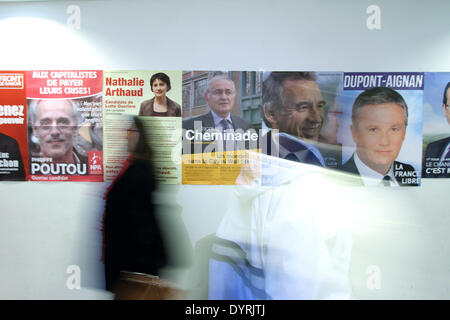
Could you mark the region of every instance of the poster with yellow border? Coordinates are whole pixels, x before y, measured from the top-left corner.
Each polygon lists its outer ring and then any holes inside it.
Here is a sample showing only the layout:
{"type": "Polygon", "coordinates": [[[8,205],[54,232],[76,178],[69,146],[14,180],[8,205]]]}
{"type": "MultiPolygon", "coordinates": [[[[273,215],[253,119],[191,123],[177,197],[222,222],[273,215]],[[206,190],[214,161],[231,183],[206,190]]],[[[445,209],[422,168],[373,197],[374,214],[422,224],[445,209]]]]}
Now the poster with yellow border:
{"type": "Polygon", "coordinates": [[[261,127],[260,106],[262,91],[262,73],[253,71],[183,71],[183,146],[182,184],[209,185],[234,185],[246,174],[250,164],[250,152],[258,152],[258,132],[261,127]]]}

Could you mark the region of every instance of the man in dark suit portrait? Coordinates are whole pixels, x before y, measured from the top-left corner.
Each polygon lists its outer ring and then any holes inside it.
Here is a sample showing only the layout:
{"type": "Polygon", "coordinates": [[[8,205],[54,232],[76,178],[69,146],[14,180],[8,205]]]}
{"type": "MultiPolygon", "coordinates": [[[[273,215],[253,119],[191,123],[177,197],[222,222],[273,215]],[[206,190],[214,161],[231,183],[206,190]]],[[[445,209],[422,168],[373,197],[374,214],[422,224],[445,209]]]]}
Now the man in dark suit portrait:
{"type": "Polygon", "coordinates": [[[316,81],[315,74],[311,72],[273,72],[263,81],[263,119],[268,128],[273,129],[260,139],[262,152],[269,155],[293,161],[322,166],[325,166],[323,156],[315,145],[319,139],[320,133],[325,120],[324,111],[325,102],[322,96],[321,91],[316,81]]]}
{"type": "Polygon", "coordinates": [[[361,176],[361,183],[366,186],[418,186],[418,180],[417,173],[411,165],[395,161],[401,149],[405,137],[408,118],[408,107],[402,96],[394,90],[386,87],[375,87],[365,91],[358,96],[353,104],[351,129],[352,137],[356,145],[356,151],[352,156],[343,166],[342,170],[361,176]]]}
{"type": "Polygon", "coordinates": [[[23,163],[20,151],[19,146],[16,140],[9,136],[4,134],[0,133],[0,181],[12,180],[13,181],[21,181],[25,180],[25,172],[23,163]]]}
{"type": "MultiPolygon", "coordinates": [[[[248,121],[230,113],[234,105],[236,96],[236,91],[234,82],[225,75],[217,75],[209,79],[205,94],[205,99],[210,109],[210,111],[202,115],[188,119],[183,121],[183,128],[185,132],[184,138],[188,137],[192,141],[203,144],[201,148],[194,148],[194,152],[203,152],[205,148],[212,140],[199,137],[198,133],[204,133],[211,130],[219,133],[240,131],[242,133],[250,129],[251,125],[248,121]]],[[[220,152],[222,146],[218,143],[217,146],[220,152]]],[[[244,144],[237,143],[238,148],[244,144]]]]}
{"type": "MultiPolygon", "coordinates": [[[[423,164],[424,164],[423,173],[424,177],[446,178],[450,177],[450,136],[445,138],[429,143],[426,149],[423,164]]],[[[448,123],[450,124],[450,104],[449,100],[450,96],[450,82],[448,82],[445,88],[443,96],[443,102],[442,107],[443,111],[448,123]]]]}

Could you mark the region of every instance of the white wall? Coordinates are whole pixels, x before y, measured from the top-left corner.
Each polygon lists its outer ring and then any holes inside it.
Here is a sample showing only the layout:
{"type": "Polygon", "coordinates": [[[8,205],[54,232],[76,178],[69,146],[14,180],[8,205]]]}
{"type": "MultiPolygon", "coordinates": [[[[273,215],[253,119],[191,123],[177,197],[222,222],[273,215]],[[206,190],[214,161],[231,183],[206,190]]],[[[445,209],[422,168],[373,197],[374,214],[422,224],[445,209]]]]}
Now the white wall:
{"type": "MultiPolygon", "coordinates": [[[[447,0],[413,1],[349,1],[210,0],[118,1],[61,1],[0,3],[0,69],[157,69],[188,70],[194,69],[253,70],[396,71],[450,71],[450,22],[448,15],[450,4],[447,0]],[[381,30],[367,30],[366,25],[366,7],[376,3],[381,9],[381,30]],[[66,26],[68,4],[77,4],[81,9],[81,30],[70,31],[66,26]]],[[[0,270],[1,278],[0,298],[77,298],[80,294],[66,289],[67,265],[78,265],[82,270],[82,287],[98,288],[102,286],[102,266],[99,261],[101,239],[99,231],[104,183],[20,183],[0,183],[0,270]]],[[[450,262],[450,213],[448,209],[448,181],[425,180],[421,188],[395,191],[379,201],[395,201],[395,194],[406,200],[401,209],[380,212],[378,216],[366,216],[355,230],[355,254],[351,277],[356,298],[449,298],[450,262]],[[382,273],[380,290],[367,289],[367,268],[370,264],[379,266],[382,273]]],[[[230,192],[230,187],[182,186],[168,189],[173,190],[192,243],[215,230],[224,212],[223,205],[230,192]]],[[[103,297],[100,291],[85,293],[84,297],[103,297]]]]}

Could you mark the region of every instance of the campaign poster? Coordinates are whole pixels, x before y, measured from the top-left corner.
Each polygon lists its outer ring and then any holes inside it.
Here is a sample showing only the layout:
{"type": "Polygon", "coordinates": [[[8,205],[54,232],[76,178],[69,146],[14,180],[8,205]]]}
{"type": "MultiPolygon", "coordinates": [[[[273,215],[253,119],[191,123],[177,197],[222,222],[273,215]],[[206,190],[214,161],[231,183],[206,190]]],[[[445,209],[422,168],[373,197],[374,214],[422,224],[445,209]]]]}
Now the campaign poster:
{"type": "Polygon", "coordinates": [[[29,181],[84,181],[103,182],[103,137],[102,90],[103,73],[99,70],[34,70],[26,72],[27,86],[26,94],[27,98],[28,127],[29,167],[29,181]]]}
{"type": "Polygon", "coordinates": [[[181,184],[181,95],[181,71],[153,71],[104,71],[104,115],[105,159],[105,182],[111,182],[120,172],[123,167],[124,162],[129,156],[131,151],[128,145],[128,131],[132,125],[134,115],[143,121],[145,133],[152,151],[152,160],[155,170],[155,177],[158,182],[164,184],[181,184]]]}
{"type": "Polygon", "coordinates": [[[337,169],[341,162],[342,152],[342,146],[338,139],[338,133],[343,106],[337,103],[338,97],[342,92],[342,72],[331,71],[327,72],[301,71],[268,71],[263,73],[263,96],[261,106],[262,124],[265,132],[261,139],[262,147],[262,153],[270,156],[274,159],[264,157],[262,185],[270,185],[279,180],[278,174],[284,165],[291,167],[300,162],[303,168],[308,171],[309,165],[337,169]],[[280,161],[276,158],[287,160],[292,163],[280,161]]]}
{"type": "Polygon", "coordinates": [[[27,177],[28,169],[27,122],[26,97],[25,72],[21,71],[0,71],[0,181],[25,181],[27,177]]]}
{"type": "Polygon", "coordinates": [[[343,148],[342,170],[351,173],[360,178],[360,185],[373,187],[384,186],[388,187],[401,186],[419,186],[421,181],[422,155],[422,133],[424,73],[418,72],[373,72],[369,73],[355,72],[346,72],[343,76],[343,93],[342,97],[343,113],[341,136],[343,148]]]}
{"type": "Polygon", "coordinates": [[[425,178],[450,178],[450,72],[429,72],[425,73],[424,102],[423,141],[423,161],[422,176],[425,178]]]}
{"type": "Polygon", "coordinates": [[[248,151],[258,151],[259,130],[261,126],[262,73],[253,71],[183,71],[183,145],[182,184],[211,185],[235,185],[238,177],[249,161],[248,151]]]}

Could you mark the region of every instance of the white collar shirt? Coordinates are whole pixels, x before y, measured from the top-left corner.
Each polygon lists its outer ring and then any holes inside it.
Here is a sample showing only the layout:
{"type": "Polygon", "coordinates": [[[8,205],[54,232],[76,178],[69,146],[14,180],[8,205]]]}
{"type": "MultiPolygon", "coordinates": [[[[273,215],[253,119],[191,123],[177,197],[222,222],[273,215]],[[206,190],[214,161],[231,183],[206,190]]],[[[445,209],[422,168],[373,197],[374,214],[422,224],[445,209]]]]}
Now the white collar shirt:
{"type": "MultiPolygon", "coordinates": [[[[370,168],[365,164],[361,161],[356,152],[355,151],[354,158],[355,164],[362,179],[365,186],[372,187],[383,186],[383,179],[385,175],[383,175],[370,168]]],[[[390,186],[399,186],[394,174],[393,166],[392,165],[386,175],[390,177],[390,186]]]]}

